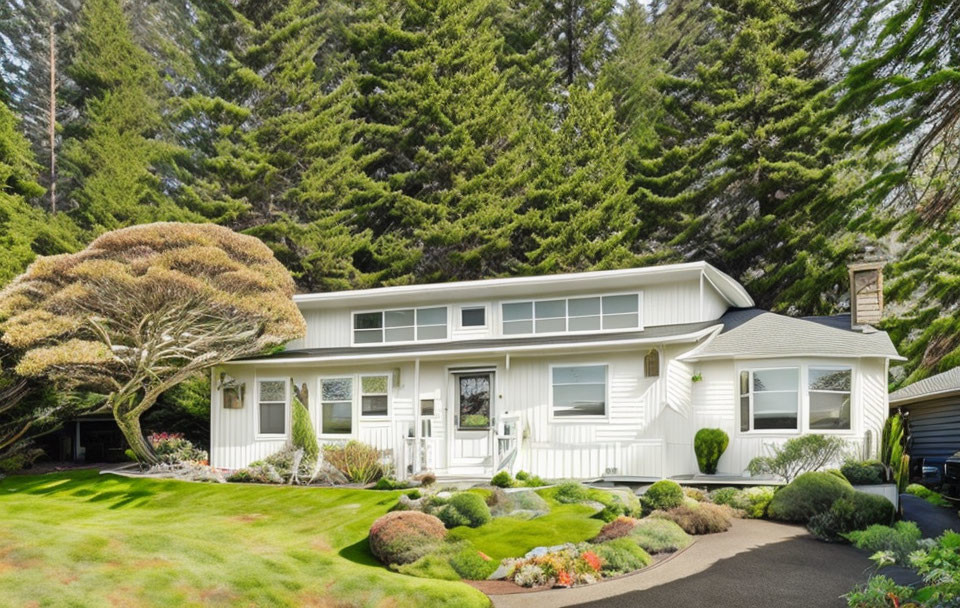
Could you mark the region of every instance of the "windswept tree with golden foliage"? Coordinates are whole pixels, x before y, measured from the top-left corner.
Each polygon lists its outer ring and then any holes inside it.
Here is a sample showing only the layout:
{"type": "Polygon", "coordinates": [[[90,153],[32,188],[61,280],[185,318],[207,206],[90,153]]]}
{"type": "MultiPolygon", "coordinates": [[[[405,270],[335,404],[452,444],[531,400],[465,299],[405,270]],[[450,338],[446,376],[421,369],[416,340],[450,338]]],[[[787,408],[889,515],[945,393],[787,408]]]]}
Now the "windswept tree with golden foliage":
{"type": "Polygon", "coordinates": [[[155,223],[122,229],[102,235],[79,253],[38,258],[25,272],[0,293],[0,330],[7,345],[23,353],[15,369],[23,377],[47,377],[63,388],[93,390],[107,394],[107,402],[133,451],[146,464],[157,461],[141,430],[140,419],[163,392],[200,371],[237,357],[257,354],[304,335],[305,322],[292,300],[295,284],[287,271],[260,240],[214,225],[155,223]]]}

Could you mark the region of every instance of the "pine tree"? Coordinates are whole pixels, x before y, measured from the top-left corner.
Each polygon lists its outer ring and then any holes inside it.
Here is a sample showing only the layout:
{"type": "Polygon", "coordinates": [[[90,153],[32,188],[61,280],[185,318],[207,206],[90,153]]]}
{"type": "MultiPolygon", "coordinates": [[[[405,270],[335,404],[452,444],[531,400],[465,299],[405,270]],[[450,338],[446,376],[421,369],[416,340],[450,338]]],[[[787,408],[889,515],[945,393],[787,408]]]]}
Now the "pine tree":
{"type": "Polygon", "coordinates": [[[68,180],[67,195],[76,208],[72,213],[82,228],[98,230],[158,220],[198,220],[200,216],[178,207],[174,199],[178,185],[175,179],[177,159],[184,153],[169,134],[170,126],[164,115],[166,96],[159,73],[151,58],[134,40],[126,17],[118,0],[88,0],[81,11],[68,72],[72,80],[69,92],[71,102],[82,110],[79,117],[65,126],[64,173],[68,180]]]}
{"type": "Polygon", "coordinates": [[[534,0],[533,25],[545,54],[553,59],[559,82],[566,86],[571,86],[580,78],[592,83],[612,50],[612,33],[617,3],[613,0],[534,0]]]}

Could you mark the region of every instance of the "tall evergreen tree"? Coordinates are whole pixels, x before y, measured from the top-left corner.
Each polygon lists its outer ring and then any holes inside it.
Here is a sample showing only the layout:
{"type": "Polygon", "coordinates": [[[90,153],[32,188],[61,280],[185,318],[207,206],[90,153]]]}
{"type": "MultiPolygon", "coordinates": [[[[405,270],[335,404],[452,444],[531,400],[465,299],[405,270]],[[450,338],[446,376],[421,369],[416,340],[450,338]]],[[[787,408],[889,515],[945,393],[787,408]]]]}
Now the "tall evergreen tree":
{"type": "Polygon", "coordinates": [[[617,4],[615,0],[533,0],[535,8],[532,12],[534,29],[537,33],[543,51],[552,58],[559,77],[558,81],[568,87],[581,78],[590,83],[594,80],[612,50],[614,21],[617,4]]]}

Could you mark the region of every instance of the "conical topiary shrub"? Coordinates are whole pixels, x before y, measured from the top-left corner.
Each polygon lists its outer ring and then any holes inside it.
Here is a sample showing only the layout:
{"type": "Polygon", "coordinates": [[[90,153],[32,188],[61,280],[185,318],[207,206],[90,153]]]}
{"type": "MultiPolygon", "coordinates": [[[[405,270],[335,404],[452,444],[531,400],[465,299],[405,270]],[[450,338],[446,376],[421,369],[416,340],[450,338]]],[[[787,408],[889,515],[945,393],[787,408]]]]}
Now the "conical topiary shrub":
{"type": "Polygon", "coordinates": [[[700,472],[706,474],[716,474],[718,463],[720,458],[728,446],[729,440],[727,433],[720,429],[715,429],[705,428],[700,430],[695,434],[694,444],[694,448],[700,472]]]}

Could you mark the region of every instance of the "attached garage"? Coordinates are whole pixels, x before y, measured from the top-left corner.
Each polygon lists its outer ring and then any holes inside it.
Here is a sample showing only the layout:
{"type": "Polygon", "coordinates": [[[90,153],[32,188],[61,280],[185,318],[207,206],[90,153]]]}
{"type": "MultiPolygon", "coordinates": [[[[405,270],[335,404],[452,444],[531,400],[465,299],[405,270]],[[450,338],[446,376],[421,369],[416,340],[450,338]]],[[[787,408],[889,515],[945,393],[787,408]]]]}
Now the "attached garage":
{"type": "MultiPolygon", "coordinates": [[[[891,393],[889,399],[891,410],[900,410],[906,415],[908,435],[908,452],[911,457],[911,472],[919,477],[922,472],[921,467],[936,467],[937,478],[942,478],[945,460],[960,451],[960,367],[958,367],[915,383],[891,393]]],[[[928,476],[932,471],[928,468],[928,476]]]]}

